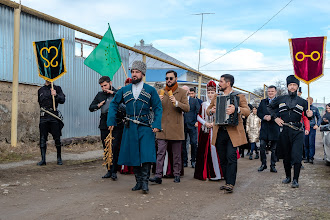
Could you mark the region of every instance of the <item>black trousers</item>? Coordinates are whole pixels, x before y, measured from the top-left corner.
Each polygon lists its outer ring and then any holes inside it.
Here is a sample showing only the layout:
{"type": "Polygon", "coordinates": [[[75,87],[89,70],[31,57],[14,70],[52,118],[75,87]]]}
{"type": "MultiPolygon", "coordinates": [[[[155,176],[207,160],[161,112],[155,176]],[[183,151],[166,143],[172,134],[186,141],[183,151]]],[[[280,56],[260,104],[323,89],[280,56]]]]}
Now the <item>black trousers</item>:
{"type": "MultiPolygon", "coordinates": [[[[269,141],[267,140],[260,140],[260,158],[262,165],[265,165],[266,167],[267,163],[266,150],[267,144],[269,141]]],[[[275,168],[277,159],[276,155],[276,151],[277,141],[270,141],[271,144],[270,146],[271,154],[271,161],[270,166],[275,168]]]]}
{"type": "Polygon", "coordinates": [[[61,135],[61,127],[60,123],[55,120],[40,120],[39,126],[40,136],[40,148],[46,147],[46,143],[48,139],[48,134],[50,133],[52,136],[55,142],[55,146],[58,148],[59,147],[61,147],[61,143],[60,139],[61,135]]]}
{"type": "Polygon", "coordinates": [[[183,142],[183,161],[184,163],[188,163],[188,151],[186,145],[187,135],[188,133],[190,138],[191,152],[191,162],[195,162],[196,161],[197,143],[197,129],[196,127],[190,128],[189,129],[186,125],[184,128],[185,138],[185,139],[183,142]]]}
{"type": "Polygon", "coordinates": [[[299,130],[300,131],[297,131],[288,127],[284,126],[279,138],[280,143],[279,143],[281,150],[283,154],[283,162],[285,170],[286,176],[291,178],[291,168],[293,164],[294,170],[294,175],[293,179],[295,179],[298,181],[299,176],[300,172],[302,158],[303,148],[304,136],[304,132],[299,130]]]}
{"type": "MultiPolygon", "coordinates": [[[[112,142],[113,164],[111,167],[110,172],[112,173],[116,173],[117,171],[118,164],[118,160],[120,148],[122,137],[123,131],[123,127],[115,126],[112,132],[112,135],[114,138],[112,142]]],[[[101,133],[101,139],[103,146],[104,150],[105,148],[105,140],[108,135],[109,135],[110,131],[106,129],[100,129],[101,133]]]]}
{"type": "Polygon", "coordinates": [[[220,127],[217,134],[216,145],[217,151],[219,155],[220,163],[226,183],[227,184],[235,185],[237,173],[237,148],[233,146],[228,133],[226,129],[221,127],[220,127]]]}

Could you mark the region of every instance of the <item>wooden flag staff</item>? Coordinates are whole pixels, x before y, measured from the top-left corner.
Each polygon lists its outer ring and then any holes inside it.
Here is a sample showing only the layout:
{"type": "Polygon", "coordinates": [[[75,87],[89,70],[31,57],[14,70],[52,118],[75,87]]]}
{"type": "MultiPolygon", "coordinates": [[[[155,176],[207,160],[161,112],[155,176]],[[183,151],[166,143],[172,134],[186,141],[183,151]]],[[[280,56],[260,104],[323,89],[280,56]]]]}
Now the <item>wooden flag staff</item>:
{"type": "Polygon", "coordinates": [[[310,110],[310,89],[309,84],[307,84],[308,86],[308,110],[310,110]]]}
{"type": "Polygon", "coordinates": [[[123,63],[121,63],[121,65],[124,71],[126,78],[128,78],[128,76],[124,67],[123,63]]]}
{"type": "MultiPolygon", "coordinates": [[[[53,105],[53,110],[56,111],[55,101],[55,97],[56,96],[52,95],[53,105]]],[[[54,82],[51,82],[51,86],[52,90],[54,90],[53,83],[54,82]]]]}

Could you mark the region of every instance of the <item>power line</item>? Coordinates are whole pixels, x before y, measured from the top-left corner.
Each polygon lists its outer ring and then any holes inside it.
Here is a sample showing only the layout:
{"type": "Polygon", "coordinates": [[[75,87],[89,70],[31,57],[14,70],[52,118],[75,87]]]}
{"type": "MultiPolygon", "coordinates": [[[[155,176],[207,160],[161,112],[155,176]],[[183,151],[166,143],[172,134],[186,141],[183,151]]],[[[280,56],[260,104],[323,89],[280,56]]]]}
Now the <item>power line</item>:
{"type": "MultiPolygon", "coordinates": [[[[254,71],[256,72],[261,71],[265,72],[263,71],[275,71],[273,72],[277,71],[275,72],[280,71],[293,71],[293,69],[284,69],[286,70],[282,69],[283,70],[279,69],[217,69],[213,70],[200,70],[204,72],[209,71],[228,71],[226,72],[230,71],[234,72],[245,71],[249,71],[254,72],[254,71]]],[[[330,68],[323,68],[326,69],[330,69],[330,68]]]]}
{"type": "Polygon", "coordinates": [[[208,65],[223,57],[231,52],[242,44],[255,34],[260,30],[266,25],[275,17],[290,4],[293,0],[291,0],[282,8],[273,16],[265,23],[263,25],[250,35],[237,45],[224,54],[210,62],[200,67],[208,66],[206,65],[208,65]]]}

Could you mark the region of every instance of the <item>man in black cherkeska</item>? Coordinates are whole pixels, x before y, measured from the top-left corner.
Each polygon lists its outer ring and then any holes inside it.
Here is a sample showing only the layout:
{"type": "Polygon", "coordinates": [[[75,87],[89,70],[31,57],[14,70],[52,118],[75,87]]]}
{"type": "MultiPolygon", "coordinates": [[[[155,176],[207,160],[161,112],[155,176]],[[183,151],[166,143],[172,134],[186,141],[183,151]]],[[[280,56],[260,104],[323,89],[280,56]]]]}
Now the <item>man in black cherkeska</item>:
{"type": "Polygon", "coordinates": [[[62,166],[61,151],[61,140],[60,142],[61,130],[64,125],[62,119],[62,117],[57,109],[58,104],[63,104],[65,101],[65,96],[60,86],[55,85],[51,89],[51,82],[46,81],[44,86],[38,90],[38,102],[41,108],[40,115],[39,132],[40,130],[40,139],[41,161],[37,165],[41,166],[46,164],[46,150],[47,146],[46,144],[49,132],[51,133],[55,142],[55,145],[57,149],[57,164],[62,166]],[[53,108],[53,100],[52,96],[54,96],[55,102],[56,112],[53,108]]]}
{"type": "MultiPolygon", "coordinates": [[[[112,82],[108,76],[103,76],[99,79],[99,83],[101,87],[102,91],[98,92],[94,99],[90,105],[89,110],[92,112],[101,109],[101,113],[99,127],[101,134],[101,139],[104,149],[105,147],[105,140],[108,135],[110,131],[108,129],[106,122],[107,122],[107,118],[109,106],[117,91],[112,85],[112,82]]],[[[119,151],[120,146],[122,137],[124,122],[123,124],[123,119],[125,116],[125,105],[121,103],[117,116],[117,125],[114,129],[112,133],[114,140],[112,141],[113,163],[114,164],[110,166],[110,170],[107,166],[108,172],[101,178],[111,178],[116,181],[117,177],[117,166],[119,151]]]]}
{"type": "MultiPolygon", "coordinates": [[[[288,95],[280,96],[272,101],[268,106],[268,110],[271,116],[271,120],[274,120],[282,129],[279,136],[278,153],[279,159],[284,159],[283,161],[286,177],[281,183],[287,184],[291,182],[291,168],[293,164],[294,174],[292,184],[292,188],[299,188],[298,180],[300,172],[301,166],[303,145],[304,137],[304,133],[301,122],[303,111],[307,117],[311,117],[314,113],[308,109],[308,102],[297,95],[297,91],[299,87],[299,80],[293,75],[287,76],[288,95]]],[[[305,135],[308,135],[308,130],[305,130],[305,135]]]]}

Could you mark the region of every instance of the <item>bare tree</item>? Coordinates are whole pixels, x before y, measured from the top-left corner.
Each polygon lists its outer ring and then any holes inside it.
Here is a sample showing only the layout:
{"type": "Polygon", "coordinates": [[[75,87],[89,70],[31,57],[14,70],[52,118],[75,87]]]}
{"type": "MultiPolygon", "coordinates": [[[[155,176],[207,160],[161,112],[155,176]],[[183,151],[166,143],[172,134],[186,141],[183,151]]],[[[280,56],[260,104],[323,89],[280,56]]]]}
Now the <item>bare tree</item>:
{"type": "MultiPolygon", "coordinates": [[[[276,86],[277,90],[277,96],[286,95],[287,93],[287,87],[285,82],[281,80],[278,80],[272,85],[276,86]]],[[[264,97],[264,89],[262,88],[257,88],[252,92],[262,97],[264,97]]],[[[260,102],[259,98],[255,97],[252,99],[254,104],[255,102],[256,104],[260,103],[260,102]]],[[[267,95],[267,89],[266,91],[266,97],[267,95]]],[[[266,85],[269,86],[271,85],[266,85]]]]}

